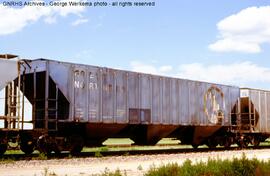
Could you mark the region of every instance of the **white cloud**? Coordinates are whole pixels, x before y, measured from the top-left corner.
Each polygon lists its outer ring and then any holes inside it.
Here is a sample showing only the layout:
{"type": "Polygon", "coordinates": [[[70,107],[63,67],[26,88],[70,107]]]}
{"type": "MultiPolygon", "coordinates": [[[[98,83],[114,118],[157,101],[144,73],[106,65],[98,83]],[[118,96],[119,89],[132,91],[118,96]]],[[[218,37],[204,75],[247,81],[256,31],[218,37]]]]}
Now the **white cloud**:
{"type": "Polygon", "coordinates": [[[132,72],[133,71],[139,72],[152,74],[165,75],[170,75],[170,71],[172,71],[172,66],[167,65],[159,67],[155,67],[154,65],[149,64],[145,64],[141,62],[137,61],[132,61],[130,65],[131,65],[132,72]]]}
{"type": "Polygon", "coordinates": [[[133,61],[130,63],[132,70],[133,71],[145,73],[154,74],[158,74],[158,70],[155,66],[142,63],[138,61],[133,61]]]}
{"type": "Polygon", "coordinates": [[[88,19],[83,18],[79,18],[81,19],[78,19],[70,24],[73,26],[77,26],[88,22],[88,19]]]}
{"type": "MultiPolygon", "coordinates": [[[[76,15],[81,17],[81,13],[83,12],[85,8],[81,6],[68,6],[64,7],[56,6],[34,7],[30,6],[26,6],[22,8],[13,8],[1,5],[0,6],[0,35],[5,35],[15,33],[21,30],[27,26],[38,21],[42,19],[47,23],[52,24],[50,23],[55,23],[58,16],[63,17],[64,17],[70,14],[76,15]]],[[[69,1],[67,0],[60,0],[63,1],[69,1]]],[[[75,0],[78,1],[82,1],[80,0],[75,0]]]]}
{"type": "Polygon", "coordinates": [[[48,18],[47,16],[44,20],[45,23],[49,24],[53,24],[57,22],[57,21],[56,17],[50,16],[48,18]]]}
{"type": "Polygon", "coordinates": [[[261,45],[265,43],[270,43],[270,6],[263,6],[261,7],[251,7],[243,10],[236,14],[230,16],[220,21],[217,25],[220,35],[218,40],[214,43],[209,45],[209,49],[219,52],[234,52],[253,53],[257,53],[261,52],[261,45]]]}
{"type": "Polygon", "coordinates": [[[270,68],[260,66],[248,61],[242,62],[238,62],[230,64],[223,65],[221,64],[217,64],[207,65],[199,63],[183,64],[176,67],[165,65],[167,66],[156,66],[152,64],[146,64],[136,61],[131,62],[131,67],[133,71],[141,72],[174,77],[193,80],[203,81],[215,83],[225,84],[255,88],[269,88],[270,80],[270,68]]]}
{"type": "Polygon", "coordinates": [[[264,83],[266,82],[270,83],[270,68],[259,66],[251,62],[238,62],[240,63],[235,63],[223,65],[205,65],[198,63],[188,64],[182,65],[179,67],[179,71],[177,74],[178,77],[192,79],[218,83],[238,85],[247,85],[256,82],[264,83]]]}
{"type": "Polygon", "coordinates": [[[168,65],[163,65],[165,66],[161,66],[159,69],[160,71],[164,73],[172,71],[173,67],[172,69],[172,66],[168,65]]]}

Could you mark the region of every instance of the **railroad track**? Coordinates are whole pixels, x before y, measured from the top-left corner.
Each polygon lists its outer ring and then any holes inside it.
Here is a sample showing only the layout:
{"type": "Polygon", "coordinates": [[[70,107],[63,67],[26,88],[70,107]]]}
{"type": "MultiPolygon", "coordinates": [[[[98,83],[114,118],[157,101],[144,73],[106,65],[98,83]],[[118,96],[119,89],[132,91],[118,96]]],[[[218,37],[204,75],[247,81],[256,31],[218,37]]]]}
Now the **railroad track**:
{"type": "MultiPolygon", "coordinates": [[[[41,155],[37,152],[34,152],[34,153],[30,155],[22,154],[6,154],[2,156],[1,157],[2,161],[9,160],[16,160],[14,161],[23,160],[34,160],[49,159],[47,160],[54,159],[60,159],[74,157],[80,158],[93,157],[114,156],[118,156],[139,155],[146,155],[165,154],[190,153],[194,153],[198,152],[203,153],[221,151],[227,151],[244,150],[239,147],[231,147],[227,149],[226,149],[222,147],[219,147],[215,148],[199,148],[195,149],[191,148],[171,149],[160,149],[148,150],[150,149],[142,150],[137,150],[131,149],[115,151],[100,151],[82,152],[78,155],[74,156],[70,156],[70,152],[63,152],[59,154],[57,154],[53,153],[48,156],[41,155]]],[[[246,150],[259,149],[270,149],[270,146],[260,146],[256,147],[250,146],[244,149],[246,150]]]]}

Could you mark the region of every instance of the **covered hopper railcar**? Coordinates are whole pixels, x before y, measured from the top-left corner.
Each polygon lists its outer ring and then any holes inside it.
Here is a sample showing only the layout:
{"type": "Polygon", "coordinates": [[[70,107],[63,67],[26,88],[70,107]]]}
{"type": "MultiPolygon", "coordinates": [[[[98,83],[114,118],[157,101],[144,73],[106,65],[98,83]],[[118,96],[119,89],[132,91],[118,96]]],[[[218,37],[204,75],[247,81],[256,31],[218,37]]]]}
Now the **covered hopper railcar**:
{"type": "MultiPolygon", "coordinates": [[[[48,153],[52,151],[59,152],[66,149],[74,153],[79,153],[84,146],[98,146],[109,137],[130,137],[137,145],[151,145],[155,144],[164,137],[173,137],[179,139],[182,144],[190,144],[196,147],[202,144],[206,144],[210,147],[214,147],[219,144],[227,147],[234,142],[243,147],[250,143],[256,144],[268,137],[270,121],[268,117],[268,93],[261,93],[257,90],[246,89],[242,90],[246,96],[240,97],[240,88],[231,86],[160,76],[87,65],[75,64],[44,59],[30,60],[21,60],[13,61],[5,59],[1,60],[1,67],[5,68],[9,64],[14,64],[17,71],[10,77],[1,77],[1,89],[6,87],[6,98],[5,115],[0,117],[4,122],[4,128],[0,130],[2,154],[5,150],[9,141],[18,141],[22,150],[26,153],[31,153],[36,146],[40,151],[48,153]],[[26,97],[32,105],[32,117],[33,129],[27,130],[23,128],[24,116],[21,112],[20,98],[26,97]]],[[[3,69],[1,74],[5,75],[3,69]]]]}

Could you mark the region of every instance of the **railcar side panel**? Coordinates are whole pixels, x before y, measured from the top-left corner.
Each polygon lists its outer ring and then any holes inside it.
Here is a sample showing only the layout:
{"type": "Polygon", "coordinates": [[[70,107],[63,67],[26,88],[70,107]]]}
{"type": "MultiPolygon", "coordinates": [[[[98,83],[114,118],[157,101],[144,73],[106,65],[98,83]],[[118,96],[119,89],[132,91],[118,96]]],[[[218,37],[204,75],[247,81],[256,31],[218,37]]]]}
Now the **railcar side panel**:
{"type": "Polygon", "coordinates": [[[246,88],[241,90],[241,95],[245,97],[249,97],[251,101],[255,108],[255,113],[258,114],[258,121],[255,125],[255,130],[264,133],[269,133],[270,131],[270,93],[269,91],[253,89],[246,89],[246,88]]]}
{"type": "Polygon", "coordinates": [[[139,114],[141,122],[142,123],[146,124],[150,124],[151,122],[151,103],[152,105],[151,96],[151,90],[152,92],[151,86],[152,88],[151,81],[151,76],[146,74],[139,74],[139,91],[140,103],[139,114]]]}
{"type": "Polygon", "coordinates": [[[189,117],[189,124],[193,124],[193,125],[197,124],[197,118],[199,113],[198,106],[198,101],[200,101],[198,95],[198,90],[196,90],[196,82],[192,81],[190,81],[188,85],[189,87],[189,105],[190,109],[189,114],[190,112],[189,117]]]}
{"type": "Polygon", "coordinates": [[[115,121],[118,123],[127,123],[128,121],[128,115],[127,98],[127,73],[126,73],[122,71],[116,71],[115,77],[116,81],[116,97],[115,101],[116,107],[116,117],[115,121]]]}
{"type": "Polygon", "coordinates": [[[162,80],[162,119],[161,123],[164,124],[170,124],[170,97],[171,99],[170,94],[170,79],[168,78],[163,77],[162,80]]]}
{"type": "Polygon", "coordinates": [[[188,81],[186,80],[179,80],[179,87],[180,91],[179,98],[179,112],[180,112],[179,116],[180,120],[179,119],[180,124],[186,125],[190,124],[189,117],[189,108],[190,110],[189,104],[190,100],[188,99],[190,98],[189,94],[189,90],[188,81]]]}
{"type": "Polygon", "coordinates": [[[129,112],[128,113],[129,119],[129,123],[133,124],[137,124],[140,123],[139,112],[139,82],[138,78],[137,73],[130,73],[129,71],[128,76],[128,107],[129,112]]]}
{"type": "Polygon", "coordinates": [[[101,88],[100,69],[99,69],[95,67],[90,67],[89,66],[87,75],[88,83],[88,121],[91,122],[99,122],[100,116],[100,104],[101,106],[100,102],[101,88]]]}
{"type": "Polygon", "coordinates": [[[50,73],[51,78],[57,83],[58,88],[60,88],[62,92],[67,99],[71,99],[72,96],[70,91],[69,89],[70,81],[71,81],[73,77],[69,77],[70,75],[71,66],[70,64],[62,63],[56,63],[54,64],[50,63],[48,68],[50,73]]]}
{"type": "Polygon", "coordinates": [[[178,86],[179,88],[178,80],[176,79],[171,79],[171,87],[170,85],[171,91],[171,98],[170,98],[171,100],[170,105],[172,121],[170,122],[174,125],[180,124],[179,123],[179,118],[178,118],[180,113],[179,112],[179,108],[178,110],[179,104],[179,90],[178,86]]]}
{"type": "MultiPolygon", "coordinates": [[[[259,114],[260,112],[260,107],[261,109],[260,102],[260,95],[258,90],[246,90],[246,92],[247,92],[245,96],[249,97],[254,105],[255,109],[259,114]]],[[[256,125],[255,129],[258,130],[262,128],[262,124],[261,123],[262,121],[260,119],[262,117],[259,117],[259,119],[258,123],[256,125]]],[[[241,93],[242,95],[242,90],[241,93]]]]}
{"type": "Polygon", "coordinates": [[[103,69],[102,70],[102,122],[105,123],[113,123],[114,121],[114,110],[115,88],[115,80],[114,71],[110,69],[105,68],[103,69]]]}
{"type": "Polygon", "coordinates": [[[262,124],[261,129],[261,131],[267,132],[268,131],[267,128],[267,110],[265,104],[266,106],[265,102],[266,104],[267,100],[266,92],[260,92],[260,111],[259,115],[260,113],[262,123],[260,124],[262,124]]]}
{"type": "Polygon", "coordinates": [[[208,123],[208,121],[205,114],[204,107],[204,96],[206,91],[210,86],[211,88],[211,85],[207,83],[203,83],[199,82],[201,83],[195,85],[197,85],[196,89],[197,87],[197,93],[198,91],[197,96],[198,96],[197,99],[197,107],[199,112],[198,115],[197,119],[198,117],[198,123],[196,124],[201,125],[199,124],[207,125],[208,123]]]}
{"type": "Polygon", "coordinates": [[[270,132],[269,128],[270,130],[270,92],[265,93],[267,94],[266,106],[267,110],[267,120],[266,120],[268,132],[269,130],[270,132]]]}
{"type": "Polygon", "coordinates": [[[87,69],[84,67],[76,67],[78,68],[74,68],[74,95],[73,99],[74,105],[74,118],[75,120],[84,121],[88,121],[87,113],[86,108],[87,110],[87,100],[86,96],[88,91],[87,89],[88,87],[86,83],[87,81],[87,69]]]}
{"type": "Polygon", "coordinates": [[[231,99],[230,94],[230,89],[228,87],[222,86],[223,92],[224,92],[224,96],[228,96],[226,97],[224,97],[224,117],[225,117],[222,123],[222,125],[229,125],[229,119],[231,115],[230,116],[231,110],[231,104],[230,97],[231,99]]]}
{"type": "Polygon", "coordinates": [[[162,82],[160,77],[156,76],[152,76],[151,78],[152,82],[152,114],[152,121],[150,121],[154,124],[159,124],[161,121],[161,104],[162,100],[161,93],[161,82],[162,82]]]}

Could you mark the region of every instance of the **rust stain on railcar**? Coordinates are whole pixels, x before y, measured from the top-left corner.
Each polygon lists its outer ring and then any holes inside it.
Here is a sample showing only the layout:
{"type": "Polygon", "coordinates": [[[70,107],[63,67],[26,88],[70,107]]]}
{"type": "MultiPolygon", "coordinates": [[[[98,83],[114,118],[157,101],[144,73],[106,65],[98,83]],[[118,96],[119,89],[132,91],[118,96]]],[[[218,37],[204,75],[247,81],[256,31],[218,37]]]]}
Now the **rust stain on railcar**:
{"type": "Polygon", "coordinates": [[[225,101],[224,94],[222,91],[222,90],[215,86],[211,86],[207,91],[204,96],[204,110],[205,114],[209,121],[210,122],[213,124],[222,124],[223,118],[224,120],[225,106],[225,101]]]}

